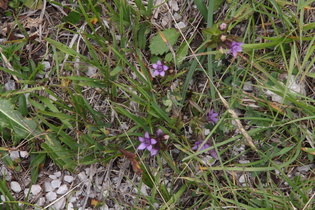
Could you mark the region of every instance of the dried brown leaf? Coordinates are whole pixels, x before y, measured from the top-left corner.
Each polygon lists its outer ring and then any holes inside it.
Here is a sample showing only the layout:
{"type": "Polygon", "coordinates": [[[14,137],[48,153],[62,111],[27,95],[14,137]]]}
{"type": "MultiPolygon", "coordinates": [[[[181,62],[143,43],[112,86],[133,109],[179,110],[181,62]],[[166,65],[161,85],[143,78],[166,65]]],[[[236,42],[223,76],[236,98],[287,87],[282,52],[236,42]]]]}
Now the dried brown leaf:
{"type": "Polygon", "coordinates": [[[121,148],[118,148],[122,153],[131,163],[133,169],[136,174],[140,176],[141,175],[143,171],[140,167],[139,165],[139,161],[137,160],[136,159],[136,154],[133,153],[125,150],[121,148]]]}

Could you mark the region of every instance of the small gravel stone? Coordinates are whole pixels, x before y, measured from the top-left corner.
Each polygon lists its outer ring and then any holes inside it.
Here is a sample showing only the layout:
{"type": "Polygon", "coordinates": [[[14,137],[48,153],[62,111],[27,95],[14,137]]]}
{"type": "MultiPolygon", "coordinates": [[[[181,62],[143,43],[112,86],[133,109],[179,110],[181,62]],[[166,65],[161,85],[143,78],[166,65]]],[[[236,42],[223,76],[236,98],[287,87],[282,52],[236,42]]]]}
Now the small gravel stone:
{"type": "Polygon", "coordinates": [[[57,196],[58,195],[54,192],[48,192],[46,195],[46,199],[50,202],[56,200],[57,196]]]}
{"type": "Polygon", "coordinates": [[[19,158],[20,158],[19,151],[11,151],[10,153],[10,157],[12,160],[13,161],[14,161],[19,158]]]}
{"type": "Polygon", "coordinates": [[[67,198],[63,197],[60,199],[53,205],[54,209],[64,209],[66,203],[66,199],[67,198]]]}
{"type": "Polygon", "coordinates": [[[67,208],[67,210],[74,210],[73,204],[72,203],[68,203],[67,208]]]}
{"type": "Polygon", "coordinates": [[[44,183],[44,187],[46,192],[49,192],[54,190],[54,188],[52,188],[51,183],[49,181],[45,181],[44,183]]]}
{"type": "Polygon", "coordinates": [[[54,179],[54,180],[58,178],[57,177],[56,175],[49,175],[49,178],[54,179]]]}
{"type": "Polygon", "coordinates": [[[297,169],[298,171],[303,173],[304,171],[304,173],[310,170],[311,167],[308,165],[303,166],[297,167],[297,169]]]}
{"type": "Polygon", "coordinates": [[[32,185],[31,188],[31,193],[34,195],[40,194],[39,193],[42,189],[40,185],[32,185]]]}
{"type": "Polygon", "coordinates": [[[6,200],[4,195],[2,195],[0,196],[1,200],[1,201],[5,201],[6,200]]]}
{"type": "Polygon", "coordinates": [[[61,172],[59,171],[55,172],[54,174],[58,179],[61,175],[61,172]]]}
{"type": "Polygon", "coordinates": [[[16,89],[15,82],[14,80],[10,80],[6,83],[5,83],[4,87],[6,91],[11,91],[16,89]]]}
{"type": "Polygon", "coordinates": [[[84,181],[87,180],[87,176],[86,176],[85,172],[82,172],[78,174],[78,177],[80,181],[84,181]]]}
{"type": "Polygon", "coordinates": [[[97,71],[97,68],[89,66],[87,71],[86,74],[88,77],[94,77],[92,76],[96,75],[97,71]]]}
{"type": "Polygon", "coordinates": [[[245,183],[245,176],[243,175],[241,175],[239,179],[240,184],[241,183],[245,183]]]}
{"type": "Polygon", "coordinates": [[[102,206],[98,208],[101,210],[109,210],[108,206],[105,204],[102,206]]]}
{"type": "Polygon", "coordinates": [[[42,63],[44,67],[44,71],[46,71],[50,69],[51,67],[50,62],[46,61],[43,61],[42,63]]]}
{"type": "Polygon", "coordinates": [[[26,151],[20,151],[20,156],[23,158],[27,158],[29,155],[30,154],[26,151]]]}
{"type": "Polygon", "coordinates": [[[181,21],[182,22],[180,22],[175,26],[180,29],[182,28],[185,28],[186,26],[186,24],[185,23],[181,21]]]}
{"type": "Polygon", "coordinates": [[[56,180],[52,180],[51,183],[51,187],[54,189],[59,188],[61,184],[61,181],[57,179],[56,180]]]}
{"type": "Polygon", "coordinates": [[[14,181],[13,180],[10,184],[11,189],[16,193],[22,192],[20,191],[22,190],[20,184],[18,182],[14,181]]]}
{"type": "Polygon", "coordinates": [[[67,183],[71,183],[74,179],[74,177],[73,176],[65,175],[64,177],[64,181],[69,182],[67,183]]]}
{"type": "Polygon", "coordinates": [[[46,199],[43,197],[42,197],[38,199],[36,203],[36,205],[41,206],[43,206],[45,203],[46,199]]]}
{"type": "Polygon", "coordinates": [[[29,188],[25,188],[24,191],[24,193],[25,197],[29,195],[29,188]]]}
{"type": "Polygon", "coordinates": [[[253,86],[251,82],[245,82],[243,86],[243,90],[246,92],[250,92],[249,93],[253,92],[253,86]]]}
{"type": "Polygon", "coordinates": [[[65,194],[68,190],[68,188],[66,184],[62,184],[64,185],[61,185],[59,189],[58,189],[56,193],[59,194],[65,194]]]}

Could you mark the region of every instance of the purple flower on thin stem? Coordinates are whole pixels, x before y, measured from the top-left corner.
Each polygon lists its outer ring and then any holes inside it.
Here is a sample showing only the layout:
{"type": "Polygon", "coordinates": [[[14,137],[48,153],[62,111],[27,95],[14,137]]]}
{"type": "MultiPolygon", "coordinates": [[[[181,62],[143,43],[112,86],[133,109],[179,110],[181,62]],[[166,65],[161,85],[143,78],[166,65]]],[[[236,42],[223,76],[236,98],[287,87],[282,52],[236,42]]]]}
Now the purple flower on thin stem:
{"type": "Polygon", "coordinates": [[[206,149],[210,147],[206,142],[200,149],[201,144],[202,146],[203,141],[196,141],[194,147],[192,147],[192,150],[197,150],[197,149],[201,151],[206,149]]]}
{"type": "Polygon", "coordinates": [[[242,47],[240,47],[244,44],[240,42],[236,42],[234,41],[230,44],[229,48],[231,49],[228,51],[228,54],[232,53],[234,57],[236,57],[238,52],[242,52],[242,47]]]}
{"type": "Polygon", "coordinates": [[[162,64],[162,63],[159,59],[156,64],[152,64],[152,65],[155,70],[153,75],[154,77],[160,75],[163,77],[165,76],[165,71],[166,71],[170,68],[167,66],[162,64]]]}
{"type": "MultiPolygon", "coordinates": [[[[207,143],[205,143],[200,149],[201,144],[202,146],[203,141],[196,141],[194,147],[192,147],[192,150],[195,150],[202,151],[210,147],[211,146],[207,143]]],[[[219,159],[217,154],[215,150],[216,149],[213,149],[209,150],[210,155],[217,160],[219,159]]]]}
{"type": "Polygon", "coordinates": [[[218,113],[215,113],[214,110],[210,110],[210,111],[206,117],[207,121],[208,121],[214,125],[218,120],[217,115],[218,117],[218,113]]]}
{"type": "Polygon", "coordinates": [[[138,146],[138,150],[142,150],[147,149],[151,152],[151,156],[152,156],[152,152],[156,152],[151,150],[153,150],[153,145],[154,145],[158,142],[155,139],[151,138],[148,132],[145,132],[144,138],[142,137],[138,137],[140,142],[142,143],[138,146]]]}

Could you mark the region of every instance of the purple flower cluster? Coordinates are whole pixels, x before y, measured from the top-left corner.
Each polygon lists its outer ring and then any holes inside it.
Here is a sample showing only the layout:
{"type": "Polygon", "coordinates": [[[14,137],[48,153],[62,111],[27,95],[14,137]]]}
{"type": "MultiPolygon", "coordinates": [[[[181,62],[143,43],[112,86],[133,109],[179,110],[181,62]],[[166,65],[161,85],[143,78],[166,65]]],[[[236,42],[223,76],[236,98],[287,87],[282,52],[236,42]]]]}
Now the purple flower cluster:
{"type": "Polygon", "coordinates": [[[160,129],[159,128],[156,132],[156,136],[155,138],[151,138],[148,132],[145,132],[144,137],[138,137],[141,143],[138,147],[138,150],[142,150],[146,149],[151,152],[151,156],[154,156],[160,151],[158,150],[163,149],[163,151],[166,147],[164,143],[161,141],[163,141],[169,138],[169,136],[164,134],[162,130],[160,129]]]}

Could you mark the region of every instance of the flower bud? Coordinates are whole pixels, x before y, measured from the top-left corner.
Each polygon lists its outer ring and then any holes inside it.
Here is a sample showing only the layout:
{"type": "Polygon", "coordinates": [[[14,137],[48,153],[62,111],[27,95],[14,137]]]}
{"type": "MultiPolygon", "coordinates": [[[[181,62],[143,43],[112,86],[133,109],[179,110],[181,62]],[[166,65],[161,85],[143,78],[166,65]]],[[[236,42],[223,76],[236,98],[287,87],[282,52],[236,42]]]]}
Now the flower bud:
{"type": "Polygon", "coordinates": [[[220,34],[220,39],[223,43],[224,42],[227,40],[227,36],[223,34],[221,36],[220,34]]]}
{"type": "Polygon", "coordinates": [[[223,22],[223,24],[222,22],[219,26],[219,30],[223,31],[226,30],[227,26],[227,24],[223,22]]]}

